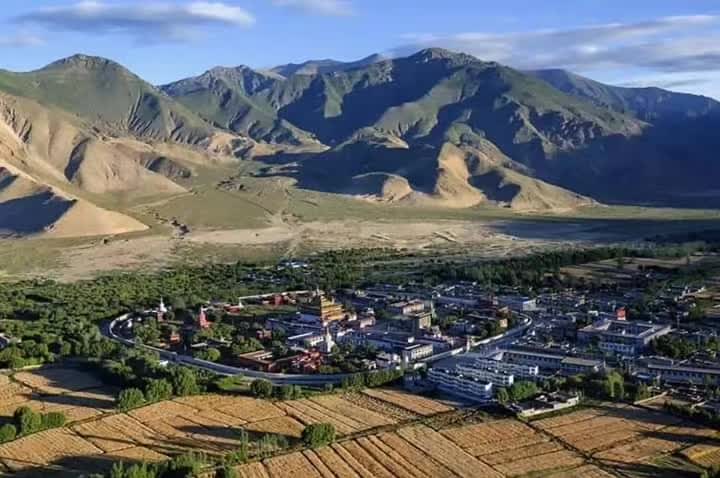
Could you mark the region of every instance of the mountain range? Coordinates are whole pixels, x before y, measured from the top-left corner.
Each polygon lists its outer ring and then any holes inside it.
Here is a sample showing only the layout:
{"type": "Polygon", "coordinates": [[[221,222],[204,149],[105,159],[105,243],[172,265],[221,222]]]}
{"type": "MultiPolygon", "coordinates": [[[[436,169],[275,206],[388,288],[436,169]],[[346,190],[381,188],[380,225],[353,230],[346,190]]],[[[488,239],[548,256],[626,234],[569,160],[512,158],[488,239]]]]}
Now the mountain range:
{"type": "Polygon", "coordinates": [[[465,208],[488,204],[524,211],[568,211],[600,202],[676,206],[715,206],[719,203],[717,192],[720,103],[709,98],[652,88],[625,88],[607,85],[561,70],[521,71],[464,54],[429,48],[407,57],[388,59],[377,54],[352,63],[322,60],[258,70],[244,66],[214,68],[198,76],[159,86],[152,85],[111,60],[78,54],[28,73],[0,71],[0,233],[13,235],[40,234],[58,237],[113,234],[144,230],[147,226],[127,213],[123,205],[188,193],[188,179],[244,161],[258,162],[257,178],[288,177],[299,188],[358,197],[371,201],[433,207],[465,208]]]}

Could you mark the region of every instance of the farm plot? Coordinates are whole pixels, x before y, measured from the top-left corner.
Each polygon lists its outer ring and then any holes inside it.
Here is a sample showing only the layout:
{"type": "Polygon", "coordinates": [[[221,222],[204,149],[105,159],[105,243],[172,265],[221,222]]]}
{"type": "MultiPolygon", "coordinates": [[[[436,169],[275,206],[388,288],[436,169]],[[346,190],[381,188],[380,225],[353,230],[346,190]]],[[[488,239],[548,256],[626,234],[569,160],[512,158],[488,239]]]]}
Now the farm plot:
{"type": "Polygon", "coordinates": [[[13,375],[13,379],[43,394],[58,395],[73,391],[77,391],[102,387],[103,383],[93,376],[80,370],[69,368],[44,368],[28,372],[19,372],[13,375]]]}
{"type": "Polygon", "coordinates": [[[708,468],[713,466],[720,465],[720,447],[716,444],[698,444],[682,450],[681,455],[683,456],[693,463],[708,468]]]}
{"type": "Polygon", "coordinates": [[[315,468],[301,452],[296,452],[291,454],[275,457],[264,461],[264,464],[271,478],[285,478],[289,477],[316,478],[323,478],[315,468]]]}
{"type": "Polygon", "coordinates": [[[326,447],[315,450],[315,452],[325,465],[331,469],[338,478],[358,478],[360,475],[339,455],[330,447],[326,447]]]}
{"type": "Polygon", "coordinates": [[[333,425],[339,435],[347,435],[355,432],[361,429],[362,424],[348,417],[340,416],[308,400],[297,400],[295,401],[282,403],[278,404],[286,413],[306,425],[316,423],[329,423],[333,425]]]}
{"type": "Polygon", "coordinates": [[[456,475],[449,469],[438,462],[432,459],[425,453],[411,444],[396,433],[382,433],[377,436],[378,440],[392,449],[400,456],[407,461],[414,464],[417,468],[422,470],[431,477],[455,477],[456,475]]]}
{"type": "Polygon", "coordinates": [[[472,425],[453,428],[441,431],[444,435],[473,456],[487,455],[505,450],[509,450],[543,442],[547,439],[528,426],[515,420],[507,419],[472,425]]]}
{"type": "Polygon", "coordinates": [[[393,419],[381,414],[356,405],[341,398],[336,396],[324,396],[311,399],[311,401],[337,414],[351,417],[362,424],[362,429],[368,429],[393,424],[397,422],[393,419]]]}
{"type": "MultiPolygon", "coordinates": [[[[545,430],[574,448],[587,453],[595,452],[609,447],[618,442],[640,437],[645,430],[639,423],[630,421],[617,417],[601,415],[590,419],[583,416],[581,421],[567,423],[545,430]],[[595,432],[602,429],[602,433],[595,432]]],[[[572,417],[572,413],[566,417],[572,417]]]]}
{"type": "Polygon", "coordinates": [[[416,414],[424,416],[428,416],[453,410],[453,408],[436,401],[401,391],[386,389],[368,389],[363,391],[368,396],[396,405],[416,414]]]}
{"type": "Polygon", "coordinates": [[[417,419],[419,415],[408,410],[398,406],[362,393],[347,393],[342,395],[343,399],[348,402],[380,414],[393,419],[397,422],[402,422],[417,419]]]}
{"type": "Polygon", "coordinates": [[[498,477],[503,476],[488,465],[478,460],[441,434],[425,426],[413,426],[398,430],[398,434],[414,445],[429,456],[462,478],[475,476],[492,477],[498,477]]]}
{"type": "Polygon", "coordinates": [[[39,433],[4,444],[0,446],[0,459],[14,469],[25,469],[59,463],[69,459],[97,455],[103,452],[91,443],[67,429],[55,429],[39,433]]]}
{"type": "Polygon", "coordinates": [[[604,462],[628,464],[641,462],[663,454],[670,453],[683,447],[685,443],[658,438],[644,438],[627,443],[596,453],[593,457],[604,462]]]}
{"type": "Polygon", "coordinates": [[[263,464],[259,463],[251,463],[236,467],[235,470],[238,474],[240,478],[270,478],[263,464]]]}
{"type": "Polygon", "coordinates": [[[546,478],[613,478],[615,476],[594,465],[588,464],[574,468],[553,473],[549,475],[546,475],[546,478]]]}
{"type": "Polygon", "coordinates": [[[246,424],[243,428],[249,432],[261,434],[272,434],[295,438],[300,438],[305,427],[304,425],[291,417],[285,416],[246,424]]]}

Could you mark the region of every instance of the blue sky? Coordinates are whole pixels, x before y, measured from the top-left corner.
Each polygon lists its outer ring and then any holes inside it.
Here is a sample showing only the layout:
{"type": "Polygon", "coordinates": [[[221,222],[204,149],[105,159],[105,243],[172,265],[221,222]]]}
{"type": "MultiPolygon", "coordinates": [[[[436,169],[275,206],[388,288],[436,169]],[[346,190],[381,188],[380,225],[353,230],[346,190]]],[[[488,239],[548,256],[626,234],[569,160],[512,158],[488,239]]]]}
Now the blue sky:
{"type": "Polygon", "coordinates": [[[505,0],[501,2],[478,0],[156,0],[3,0],[0,15],[0,68],[19,71],[30,70],[77,52],[113,58],[153,83],[162,83],[201,73],[215,65],[264,67],[316,58],[357,59],[376,52],[398,55],[429,46],[447,47],[520,68],[562,67],[608,83],[637,86],[653,85],[720,98],[720,2],[707,0],[505,0]]]}

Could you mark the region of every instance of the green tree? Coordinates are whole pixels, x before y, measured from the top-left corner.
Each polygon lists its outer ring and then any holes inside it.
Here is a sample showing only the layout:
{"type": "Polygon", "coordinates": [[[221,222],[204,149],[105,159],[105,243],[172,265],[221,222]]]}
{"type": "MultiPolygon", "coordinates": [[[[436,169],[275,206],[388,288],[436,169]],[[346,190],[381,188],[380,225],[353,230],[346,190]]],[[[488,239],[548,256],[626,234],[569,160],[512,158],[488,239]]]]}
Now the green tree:
{"type": "Polygon", "coordinates": [[[253,396],[260,398],[271,398],[273,395],[274,386],[270,381],[262,379],[257,379],[252,382],[250,389],[253,396]]]}
{"type": "Polygon", "coordinates": [[[19,435],[28,435],[41,430],[42,426],[42,416],[26,406],[17,409],[14,414],[14,421],[19,435]]]}
{"type": "Polygon", "coordinates": [[[150,402],[156,402],[169,399],[173,394],[173,388],[171,383],[164,379],[149,379],[145,388],[145,398],[150,402]]]}
{"type": "Polygon", "coordinates": [[[15,425],[8,423],[0,426],[0,443],[8,442],[14,440],[17,436],[17,429],[15,425]]]}
{"type": "Polygon", "coordinates": [[[119,395],[117,401],[117,407],[121,410],[125,411],[133,409],[143,405],[146,401],[143,393],[140,389],[136,388],[127,388],[129,389],[122,390],[119,395]]]}
{"type": "Polygon", "coordinates": [[[503,387],[498,390],[497,395],[497,399],[500,404],[505,405],[510,401],[510,396],[507,389],[503,387]]]}
{"type": "Polygon", "coordinates": [[[336,431],[334,426],[329,423],[318,423],[314,424],[311,424],[305,427],[302,433],[302,440],[305,445],[311,448],[317,448],[328,445],[334,442],[336,437],[336,431]]]}
{"type": "Polygon", "coordinates": [[[64,413],[60,412],[49,412],[41,416],[41,425],[42,429],[47,429],[58,428],[64,426],[66,422],[66,417],[64,413]]]}
{"type": "Polygon", "coordinates": [[[172,385],[177,395],[182,396],[196,395],[200,393],[200,388],[197,381],[197,377],[194,371],[184,367],[178,367],[173,371],[172,380],[172,385]]]}

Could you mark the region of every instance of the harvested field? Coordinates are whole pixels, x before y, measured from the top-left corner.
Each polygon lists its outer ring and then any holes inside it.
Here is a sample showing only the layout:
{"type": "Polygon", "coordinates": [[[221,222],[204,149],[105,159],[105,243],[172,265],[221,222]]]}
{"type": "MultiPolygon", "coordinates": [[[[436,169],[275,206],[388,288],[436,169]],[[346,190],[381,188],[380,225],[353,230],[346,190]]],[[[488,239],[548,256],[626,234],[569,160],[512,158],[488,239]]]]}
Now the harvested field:
{"type": "Polygon", "coordinates": [[[439,433],[424,426],[413,426],[398,430],[398,434],[427,454],[430,457],[443,465],[462,478],[476,476],[493,477],[501,475],[484,463],[476,459],[439,433]]]}
{"type": "Polygon", "coordinates": [[[561,470],[578,466],[584,463],[583,458],[575,453],[567,450],[559,450],[559,451],[516,460],[500,464],[494,466],[498,471],[507,476],[519,476],[526,475],[531,473],[535,474],[555,470],[561,470]]]}
{"type": "Polygon", "coordinates": [[[349,454],[372,476],[380,478],[393,478],[392,472],[386,468],[363,448],[359,445],[358,441],[355,440],[351,441],[346,441],[336,446],[349,454]]]}
{"type": "Polygon", "coordinates": [[[358,478],[359,476],[347,462],[330,447],[324,447],[314,451],[317,455],[335,474],[339,478],[358,478]]]}
{"type": "Polygon", "coordinates": [[[192,416],[198,411],[193,408],[174,401],[164,401],[153,404],[128,412],[132,417],[143,423],[157,420],[170,418],[178,416],[192,416]]]}
{"type": "Polygon", "coordinates": [[[266,460],[263,462],[267,469],[267,471],[271,478],[286,478],[290,477],[305,478],[323,478],[319,473],[301,452],[297,452],[288,455],[284,455],[266,460]]]}
{"type": "Polygon", "coordinates": [[[240,478],[270,478],[264,466],[260,463],[249,463],[251,464],[242,465],[236,468],[240,478]]]}
{"type": "Polygon", "coordinates": [[[426,454],[410,444],[396,433],[382,433],[377,436],[378,440],[393,450],[400,456],[408,462],[413,463],[415,467],[423,471],[431,477],[451,477],[456,476],[450,470],[439,463],[433,460],[426,454]]]}
{"type": "Polygon", "coordinates": [[[43,368],[29,372],[18,372],[13,375],[13,379],[43,394],[53,394],[57,395],[69,392],[102,387],[103,383],[91,375],[85,372],[76,369],[66,368],[43,368]]]}
{"type": "Polygon", "coordinates": [[[30,468],[40,465],[48,465],[68,458],[89,456],[101,454],[101,450],[88,441],[80,437],[67,429],[54,429],[32,435],[0,446],[0,460],[9,460],[19,464],[24,468],[30,468]]]}
{"type": "Polygon", "coordinates": [[[152,463],[161,462],[167,460],[169,457],[145,447],[133,447],[111,453],[108,457],[114,461],[127,462],[152,463]]]}
{"type": "Polygon", "coordinates": [[[512,449],[537,443],[547,440],[530,427],[515,420],[508,419],[479,424],[442,430],[444,435],[473,456],[485,455],[504,450],[512,449]]]}
{"type": "Polygon", "coordinates": [[[453,410],[453,408],[436,401],[401,391],[386,389],[368,389],[362,392],[369,396],[401,407],[419,415],[428,416],[453,410]]]}
{"type": "Polygon", "coordinates": [[[362,393],[346,393],[341,397],[346,401],[393,419],[398,422],[400,422],[417,419],[418,415],[408,410],[390,403],[370,396],[362,393]]]}
{"type": "Polygon", "coordinates": [[[694,445],[682,451],[681,454],[691,462],[704,467],[711,467],[716,465],[720,465],[720,446],[708,444],[697,444],[699,445],[694,445]]]}
{"type": "Polygon", "coordinates": [[[508,463],[519,460],[536,457],[536,456],[563,450],[562,446],[554,442],[546,441],[542,441],[537,443],[522,447],[512,447],[503,451],[499,451],[491,454],[482,455],[481,460],[493,466],[508,463]]]}
{"type": "Polygon", "coordinates": [[[283,416],[285,417],[273,418],[251,423],[242,427],[249,432],[275,434],[295,438],[300,438],[304,427],[304,425],[291,417],[283,416]]]}
{"type": "Polygon", "coordinates": [[[401,478],[412,478],[426,476],[408,463],[403,460],[399,462],[394,458],[395,454],[379,441],[380,447],[375,440],[371,440],[370,437],[363,437],[356,441],[358,445],[382,466],[394,476],[401,478]]]}
{"type": "Polygon", "coordinates": [[[331,470],[313,450],[307,450],[303,451],[304,455],[321,475],[324,478],[335,478],[335,476],[331,470]]]}
{"type": "Polygon", "coordinates": [[[645,438],[605,450],[595,454],[594,458],[605,461],[620,463],[634,463],[639,462],[664,454],[672,452],[684,446],[684,443],[657,438],[645,438]]]}
{"type": "Polygon", "coordinates": [[[549,478],[614,478],[614,476],[598,467],[594,465],[583,465],[579,467],[561,471],[546,475],[549,478]]]}
{"type": "Polygon", "coordinates": [[[316,423],[331,423],[335,428],[339,435],[347,435],[359,430],[347,424],[345,419],[339,420],[322,413],[311,406],[305,404],[300,401],[277,404],[288,414],[306,425],[316,423]]]}
{"type": "Polygon", "coordinates": [[[285,414],[282,410],[273,404],[267,401],[245,397],[228,397],[227,401],[228,405],[223,406],[217,409],[222,413],[236,417],[247,422],[252,422],[284,416],[285,414]]]}
{"type": "Polygon", "coordinates": [[[338,414],[348,416],[361,423],[363,428],[373,428],[393,424],[397,422],[393,419],[381,414],[356,405],[341,398],[336,396],[329,395],[311,399],[311,401],[320,405],[338,414]]]}

